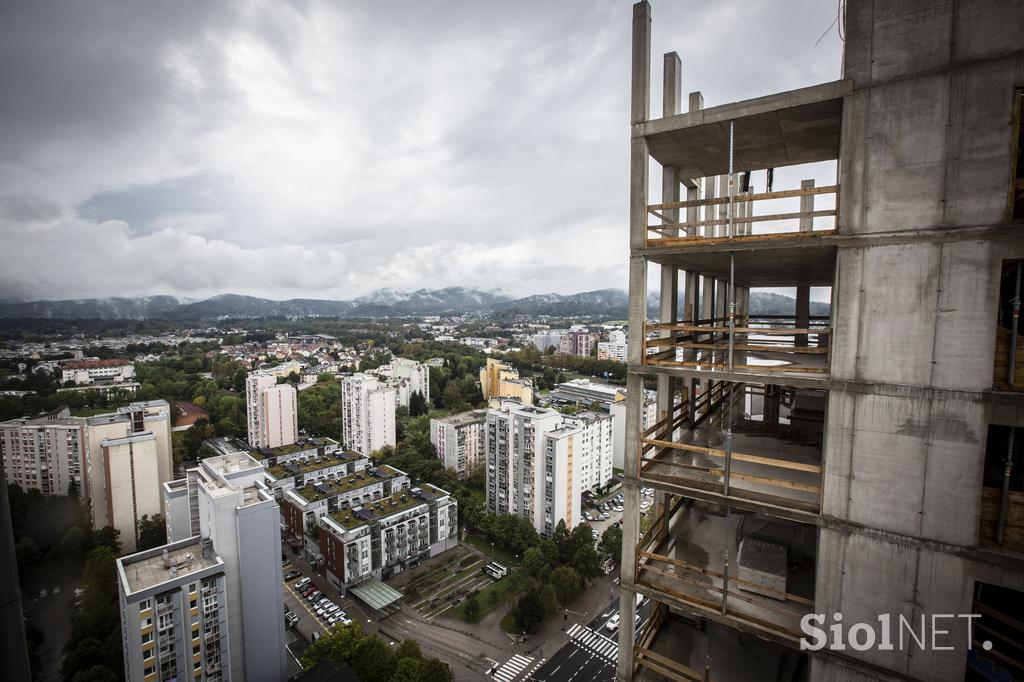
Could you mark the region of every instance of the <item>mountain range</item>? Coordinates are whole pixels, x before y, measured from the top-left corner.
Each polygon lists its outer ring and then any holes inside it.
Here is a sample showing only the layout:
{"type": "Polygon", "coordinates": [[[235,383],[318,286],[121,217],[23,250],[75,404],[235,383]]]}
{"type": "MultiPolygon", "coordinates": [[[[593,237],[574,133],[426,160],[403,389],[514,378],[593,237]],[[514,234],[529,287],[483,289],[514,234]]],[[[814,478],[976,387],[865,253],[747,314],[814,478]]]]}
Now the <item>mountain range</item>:
{"type": "MultiPolygon", "coordinates": [[[[519,314],[567,317],[578,316],[627,318],[628,294],[621,290],[607,289],[571,294],[544,294],[515,299],[501,293],[461,287],[449,287],[435,290],[422,289],[410,292],[382,289],[352,300],[302,299],[275,300],[227,293],[199,301],[164,295],[133,298],[106,298],[30,301],[0,300],[0,318],[19,318],[129,320],[159,319],[168,320],[201,320],[225,318],[302,317],[391,317],[454,314],[484,314],[497,317],[506,317],[519,314]]],[[[794,299],[774,292],[756,291],[751,293],[751,312],[755,314],[791,314],[794,308],[794,299]]],[[[829,304],[811,302],[811,315],[828,314],[829,304]]],[[[656,308],[657,300],[649,295],[648,309],[656,308]]]]}

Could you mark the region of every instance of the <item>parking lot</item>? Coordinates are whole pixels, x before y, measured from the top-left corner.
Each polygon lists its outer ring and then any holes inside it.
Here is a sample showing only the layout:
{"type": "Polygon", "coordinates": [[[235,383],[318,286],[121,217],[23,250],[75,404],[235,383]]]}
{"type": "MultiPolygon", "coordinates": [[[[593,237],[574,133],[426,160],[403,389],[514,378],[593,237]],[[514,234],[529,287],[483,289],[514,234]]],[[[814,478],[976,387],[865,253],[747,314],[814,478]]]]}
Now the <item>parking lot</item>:
{"type": "MultiPolygon", "coordinates": [[[[620,523],[623,515],[622,511],[618,511],[614,508],[609,508],[608,513],[609,518],[601,520],[592,520],[587,522],[598,534],[597,539],[599,542],[601,534],[612,525],[620,523]]],[[[644,488],[641,498],[641,512],[646,515],[650,513],[653,506],[653,489],[648,488],[644,488]]],[[[604,504],[615,501],[623,493],[616,491],[604,497],[597,500],[597,511],[604,504]]],[[[594,507],[587,507],[583,510],[592,515],[596,512],[594,507]]]]}
{"type": "Polygon", "coordinates": [[[345,618],[353,619],[360,615],[350,599],[340,597],[334,590],[324,589],[324,582],[317,576],[304,575],[298,568],[289,562],[282,566],[282,576],[291,576],[283,580],[283,595],[286,614],[294,614],[294,617],[286,617],[286,627],[294,630],[308,641],[312,641],[331,626],[331,616],[335,616],[334,622],[344,622],[345,618]],[[311,601],[303,592],[308,587],[314,588],[321,593],[311,601]],[[318,602],[324,599],[330,600],[325,604],[332,604],[338,607],[328,613],[318,602]],[[301,580],[308,581],[302,588],[297,588],[296,583],[301,580]]]}

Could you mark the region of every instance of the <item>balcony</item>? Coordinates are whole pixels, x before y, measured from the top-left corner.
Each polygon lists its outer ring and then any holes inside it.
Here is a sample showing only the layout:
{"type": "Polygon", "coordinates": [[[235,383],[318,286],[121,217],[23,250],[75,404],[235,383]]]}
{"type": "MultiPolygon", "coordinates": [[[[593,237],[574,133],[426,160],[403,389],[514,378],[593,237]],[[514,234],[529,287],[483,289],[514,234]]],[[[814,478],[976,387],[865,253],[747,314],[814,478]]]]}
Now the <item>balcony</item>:
{"type": "Polygon", "coordinates": [[[663,600],[680,608],[727,624],[732,627],[790,646],[797,646],[801,635],[799,624],[802,616],[813,611],[817,532],[816,527],[729,510],[695,500],[675,499],[668,511],[657,518],[637,546],[636,583],[663,596],[663,600]]]}

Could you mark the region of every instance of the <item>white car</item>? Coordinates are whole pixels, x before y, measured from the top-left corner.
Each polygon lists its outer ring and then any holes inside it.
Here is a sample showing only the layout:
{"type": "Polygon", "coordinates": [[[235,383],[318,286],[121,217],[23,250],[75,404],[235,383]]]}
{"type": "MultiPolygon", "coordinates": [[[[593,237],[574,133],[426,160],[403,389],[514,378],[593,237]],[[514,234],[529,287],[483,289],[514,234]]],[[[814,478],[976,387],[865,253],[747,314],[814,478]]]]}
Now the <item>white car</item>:
{"type": "Polygon", "coordinates": [[[606,629],[612,632],[616,631],[618,629],[620,621],[620,614],[616,613],[606,624],[606,629]]]}

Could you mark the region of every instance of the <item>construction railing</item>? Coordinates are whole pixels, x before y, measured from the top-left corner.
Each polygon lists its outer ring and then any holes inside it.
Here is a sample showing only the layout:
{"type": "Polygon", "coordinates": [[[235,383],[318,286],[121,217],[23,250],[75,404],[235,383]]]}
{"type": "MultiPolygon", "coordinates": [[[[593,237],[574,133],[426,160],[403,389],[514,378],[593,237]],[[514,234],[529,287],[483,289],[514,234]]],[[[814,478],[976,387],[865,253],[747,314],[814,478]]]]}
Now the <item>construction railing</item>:
{"type": "Polygon", "coordinates": [[[796,372],[826,375],[828,369],[831,329],[828,318],[821,316],[810,317],[805,326],[798,326],[793,318],[764,316],[755,318],[738,318],[733,325],[699,321],[695,324],[683,321],[645,324],[645,364],[715,370],[730,369],[734,371],[763,372],[796,372]],[[730,349],[733,357],[730,365],[730,349]]]}
{"type": "Polygon", "coordinates": [[[745,623],[754,629],[767,632],[796,645],[803,634],[800,629],[800,619],[814,610],[813,599],[779,590],[729,574],[728,564],[720,571],[696,565],[660,553],[659,547],[672,541],[660,539],[655,535],[645,535],[646,544],[638,544],[636,582],[680,602],[699,614],[703,612],[725,615],[745,623]]]}
{"type": "Polygon", "coordinates": [[[754,240],[818,236],[834,233],[837,229],[838,185],[815,187],[813,181],[803,181],[802,188],[758,193],[749,192],[737,193],[732,199],[728,196],[653,204],[648,206],[648,212],[663,223],[648,225],[646,239],[647,246],[671,246],[721,241],[754,240]],[[815,198],[820,195],[829,196],[828,207],[815,210],[815,198]],[[784,205],[793,199],[799,199],[798,207],[784,205]]]}

